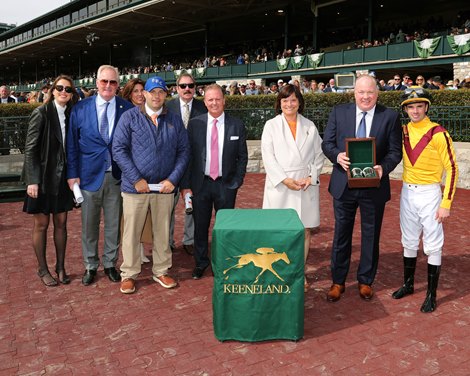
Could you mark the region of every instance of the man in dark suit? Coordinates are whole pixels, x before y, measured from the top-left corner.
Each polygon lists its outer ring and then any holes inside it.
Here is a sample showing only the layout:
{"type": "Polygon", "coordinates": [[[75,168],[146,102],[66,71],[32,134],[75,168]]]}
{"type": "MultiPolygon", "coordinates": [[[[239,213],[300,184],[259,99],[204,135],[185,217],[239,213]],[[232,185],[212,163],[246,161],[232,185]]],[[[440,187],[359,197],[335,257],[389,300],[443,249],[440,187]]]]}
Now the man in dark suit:
{"type": "Polygon", "coordinates": [[[395,75],[393,80],[394,82],[394,83],[391,87],[390,85],[388,91],[399,91],[404,90],[407,88],[406,86],[402,84],[402,81],[400,75],[395,75]]]}
{"type": "MultiPolygon", "coordinates": [[[[186,128],[188,127],[189,120],[200,115],[207,113],[207,109],[202,101],[194,98],[196,87],[195,79],[189,73],[183,72],[178,78],[176,82],[178,97],[167,102],[167,109],[181,117],[186,128]]],[[[194,245],[194,224],[193,215],[188,214],[185,215],[183,239],[183,247],[186,252],[191,255],[193,254],[194,245]]],[[[170,247],[175,248],[174,234],[175,212],[174,213],[179,197],[178,191],[175,195],[174,205],[171,217],[170,228],[170,247]]]]}
{"type": "Polygon", "coordinates": [[[334,165],[328,190],[333,197],[335,220],[335,228],[331,260],[331,267],[333,283],[327,295],[327,301],[338,301],[345,288],[345,283],[350,264],[353,231],[357,206],[361,213],[361,255],[357,273],[358,286],[360,295],[365,300],[371,299],[373,295],[372,287],[378,266],[380,233],[385,205],[390,199],[389,174],[402,159],[402,135],[398,112],[377,104],[378,90],[375,79],[367,74],[357,78],[354,91],[355,95],[355,104],[342,104],[334,107],[330,115],[324,135],[322,147],[324,153],[334,165]],[[345,138],[357,137],[375,137],[376,153],[376,164],[373,168],[381,179],[379,188],[363,188],[349,189],[347,181],[347,171],[351,163],[345,152],[345,138]],[[357,135],[363,125],[365,134],[357,135]]]}
{"type": "Polygon", "coordinates": [[[183,195],[189,192],[193,197],[193,213],[195,226],[194,241],[194,249],[195,267],[192,274],[194,279],[200,279],[210,262],[208,255],[208,233],[213,210],[234,208],[238,188],[242,185],[245,174],[248,158],[245,128],[241,121],[224,113],[225,100],[222,89],[219,85],[213,84],[205,88],[204,102],[208,110],[208,114],[204,114],[190,120],[188,128],[188,135],[191,148],[190,163],[182,182],[183,195]]]}
{"type": "Polygon", "coordinates": [[[333,92],[337,92],[338,90],[338,88],[335,83],[335,79],[333,78],[331,78],[328,85],[324,90],[325,93],[333,92]]]}
{"type": "Polygon", "coordinates": [[[122,202],[120,188],[121,171],[112,158],[112,143],[115,126],[123,112],[133,107],[131,103],[116,96],[116,92],[119,82],[119,74],[117,68],[107,65],[103,65],[98,69],[97,80],[98,95],[79,101],[72,110],[66,144],[68,164],[67,176],[69,185],[72,190],[75,183],[79,183],[84,199],[82,206],[82,251],[86,270],[82,278],[82,284],[87,285],[93,283],[100,262],[98,254],[98,245],[101,210],[104,214],[104,248],[102,261],[105,273],[112,282],[120,282],[120,275],[115,266],[118,259],[118,251],[120,239],[120,221],[122,210],[122,202]]]}

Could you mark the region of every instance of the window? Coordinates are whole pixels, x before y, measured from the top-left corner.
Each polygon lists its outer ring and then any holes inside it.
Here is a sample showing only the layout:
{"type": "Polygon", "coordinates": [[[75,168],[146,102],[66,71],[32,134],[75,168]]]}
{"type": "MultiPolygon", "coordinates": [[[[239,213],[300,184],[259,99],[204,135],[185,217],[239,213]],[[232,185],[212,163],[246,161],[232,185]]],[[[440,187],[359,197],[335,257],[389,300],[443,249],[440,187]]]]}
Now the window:
{"type": "Polygon", "coordinates": [[[72,13],[72,23],[74,23],[78,21],[79,19],[79,13],[80,12],[76,11],[72,13]]]}
{"type": "Polygon", "coordinates": [[[80,10],[79,13],[79,19],[83,19],[87,18],[87,14],[88,14],[87,8],[84,8],[80,10]]]}
{"type": "Polygon", "coordinates": [[[97,14],[97,4],[93,4],[88,7],[88,15],[89,17],[93,16],[97,14]]]}
{"type": "Polygon", "coordinates": [[[97,12],[100,13],[105,12],[106,10],[106,0],[102,0],[97,3],[97,12]]]}

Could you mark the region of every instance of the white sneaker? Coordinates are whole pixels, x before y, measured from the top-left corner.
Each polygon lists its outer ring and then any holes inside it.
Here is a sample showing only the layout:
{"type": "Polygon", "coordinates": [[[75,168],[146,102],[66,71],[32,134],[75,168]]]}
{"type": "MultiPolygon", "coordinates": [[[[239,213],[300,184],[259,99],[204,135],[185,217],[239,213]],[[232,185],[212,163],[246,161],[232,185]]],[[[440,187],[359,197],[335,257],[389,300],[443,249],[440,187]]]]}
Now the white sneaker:
{"type": "Polygon", "coordinates": [[[139,248],[140,248],[141,260],[141,264],[147,263],[151,261],[146,257],[146,256],[144,252],[144,248],[143,243],[140,243],[139,248]]]}

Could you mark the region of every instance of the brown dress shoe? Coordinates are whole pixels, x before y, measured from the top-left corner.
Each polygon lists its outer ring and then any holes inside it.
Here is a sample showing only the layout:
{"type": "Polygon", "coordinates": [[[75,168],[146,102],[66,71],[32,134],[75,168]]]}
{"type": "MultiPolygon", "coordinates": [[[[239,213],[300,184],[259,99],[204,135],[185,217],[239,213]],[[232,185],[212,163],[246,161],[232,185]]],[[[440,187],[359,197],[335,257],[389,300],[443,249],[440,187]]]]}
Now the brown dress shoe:
{"type": "Polygon", "coordinates": [[[368,285],[359,283],[358,285],[359,293],[360,297],[365,300],[369,300],[373,297],[374,293],[372,287],[368,285]]]}
{"type": "Polygon", "coordinates": [[[342,293],[344,293],[345,289],[345,285],[343,284],[332,284],[328,293],[327,294],[327,301],[332,302],[338,301],[340,298],[342,293]]]}

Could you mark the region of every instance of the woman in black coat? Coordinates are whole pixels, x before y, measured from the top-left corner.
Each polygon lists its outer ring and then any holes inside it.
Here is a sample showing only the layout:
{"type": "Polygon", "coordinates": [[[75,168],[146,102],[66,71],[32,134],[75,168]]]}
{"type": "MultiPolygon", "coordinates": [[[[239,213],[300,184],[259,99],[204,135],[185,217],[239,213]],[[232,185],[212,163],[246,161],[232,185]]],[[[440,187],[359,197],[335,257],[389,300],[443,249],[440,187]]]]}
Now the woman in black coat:
{"type": "Polygon", "coordinates": [[[71,108],[77,101],[79,97],[71,78],[61,74],[55,80],[50,90],[50,94],[44,104],[33,111],[30,117],[25,149],[25,158],[23,170],[23,180],[27,186],[27,194],[24,204],[23,211],[33,215],[33,246],[38,262],[38,275],[46,286],[58,286],[58,281],[63,284],[70,284],[70,279],[66,273],[64,265],[67,234],[66,226],[67,214],[73,207],[73,195],[66,182],[66,165],[65,142],[69,116],[71,108]],[[56,265],[57,281],[49,272],[46,257],[47,232],[50,219],[52,213],[54,228],[54,242],[56,250],[56,265]]]}

